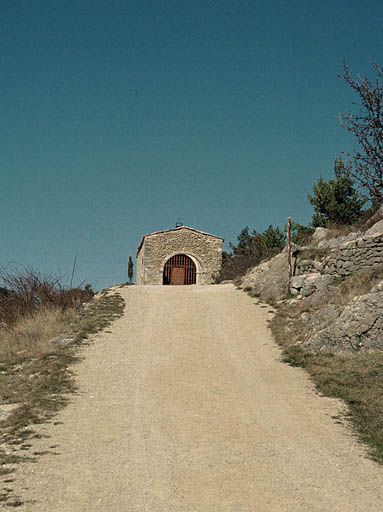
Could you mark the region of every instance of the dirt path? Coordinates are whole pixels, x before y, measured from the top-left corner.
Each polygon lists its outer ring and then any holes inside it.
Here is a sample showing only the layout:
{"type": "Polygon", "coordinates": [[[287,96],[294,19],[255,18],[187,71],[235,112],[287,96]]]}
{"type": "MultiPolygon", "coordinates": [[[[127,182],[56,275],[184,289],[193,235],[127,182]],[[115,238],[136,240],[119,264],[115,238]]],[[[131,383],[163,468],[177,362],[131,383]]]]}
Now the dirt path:
{"type": "Polygon", "coordinates": [[[110,332],[98,336],[95,344],[85,348],[86,359],[76,368],[81,392],[57,418],[60,424],[41,427],[50,437],[39,440],[36,450],[44,451],[55,445],[54,454],[45,455],[35,464],[27,464],[18,470],[19,491],[29,503],[17,509],[44,512],[131,512],[136,511],[159,512],[279,512],[381,511],[383,506],[383,469],[365,458],[362,450],[353,440],[346,427],[335,423],[331,416],[339,413],[340,405],[336,402],[316,395],[302,370],[291,368],[279,361],[279,353],[267,328],[268,311],[230,285],[219,286],[165,287],[130,287],[120,290],[126,301],[126,315],[114,323],[110,332]]]}

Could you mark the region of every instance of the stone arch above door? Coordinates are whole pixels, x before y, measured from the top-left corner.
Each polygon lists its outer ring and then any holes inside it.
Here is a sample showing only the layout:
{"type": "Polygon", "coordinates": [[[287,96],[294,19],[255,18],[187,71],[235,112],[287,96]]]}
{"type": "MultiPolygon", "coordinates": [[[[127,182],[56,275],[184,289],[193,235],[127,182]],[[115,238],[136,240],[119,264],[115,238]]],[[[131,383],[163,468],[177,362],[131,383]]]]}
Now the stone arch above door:
{"type": "MultiPolygon", "coordinates": [[[[161,281],[164,285],[164,273],[166,264],[173,258],[177,256],[185,256],[191,260],[195,266],[195,283],[192,284],[200,284],[203,280],[204,270],[202,265],[198,258],[193,254],[187,251],[184,252],[178,251],[169,255],[163,262],[161,266],[161,281]]],[[[170,284],[169,282],[165,284],[170,284]]]]}
{"type": "Polygon", "coordinates": [[[193,260],[188,256],[184,254],[176,254],[167,260],[164,266],[163,275],[163,285],[187,285],[196,284],[196,266],[193,260]]]}

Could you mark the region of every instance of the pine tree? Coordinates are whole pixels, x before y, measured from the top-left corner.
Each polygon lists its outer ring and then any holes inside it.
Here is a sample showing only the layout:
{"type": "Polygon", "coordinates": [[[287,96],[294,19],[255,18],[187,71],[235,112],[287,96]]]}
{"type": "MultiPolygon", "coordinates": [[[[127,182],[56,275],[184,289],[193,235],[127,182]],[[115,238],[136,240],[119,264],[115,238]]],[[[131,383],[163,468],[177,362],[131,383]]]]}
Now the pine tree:
{"type": "Polygon", "coordinates": [[[335,179],[331,179],[325,182],[321,177],[313,187],[313,195],[308,194],[308,199],[313,206],[315,212],[312,218],[312,225],[316,227],[320,226],[325,227],[331,224],[350,225],[356,222],[360,216],[362,208],[365,202],[354,187],[354,182],[351,177],[349,171],[345,166],[341,158],[335,160],[334,167],[335,179]]]}

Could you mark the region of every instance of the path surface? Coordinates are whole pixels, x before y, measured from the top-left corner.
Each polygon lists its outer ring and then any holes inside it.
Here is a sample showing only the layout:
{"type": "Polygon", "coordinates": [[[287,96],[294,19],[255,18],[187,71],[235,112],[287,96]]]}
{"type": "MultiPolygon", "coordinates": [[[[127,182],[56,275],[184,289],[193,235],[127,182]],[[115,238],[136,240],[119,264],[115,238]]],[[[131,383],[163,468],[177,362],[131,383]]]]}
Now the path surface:
{"type": "Polygon", "coordinates": [[[114,323],[110,332],[98,335],[94,344],[84,349],[86,359],[75,368],[81,392],[57,418],[60,424],[41,427],[50,437],[39,441],[35,449],[43,451],[53,445],[60,455],[46,454],[35,464],[24,464],[18,471],[19,490],[26,500],[36,500],[17,509],[40,512],[166,512],[291,512],[383,511],[383,469],[365,458],[362,450],[353,440],[346,427],[335,423],[331,416],[339,413],[340,405],[335,401],[317,396],[303,371],[281,363],[279,353],[267,328],[268,310],[230,285],[216,286],[164,287],[127,287],[120,291],[126,301],[126,315],[114,323]]]}

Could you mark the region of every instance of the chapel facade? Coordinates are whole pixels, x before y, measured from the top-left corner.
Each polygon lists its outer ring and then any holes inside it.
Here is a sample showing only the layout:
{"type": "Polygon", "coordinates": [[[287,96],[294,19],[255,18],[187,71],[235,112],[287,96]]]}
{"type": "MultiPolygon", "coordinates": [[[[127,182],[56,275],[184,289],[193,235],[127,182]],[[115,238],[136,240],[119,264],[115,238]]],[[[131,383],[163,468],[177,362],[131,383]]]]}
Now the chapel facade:
{"type": "Polygon", "coordinates": [[[214,277],[220,270],[222,262],[222,252],[223,238],[185,226],[179,226],[175,228],[144,235],[137,250],[136,285],[174,285],[207,284],[213,283],[214,277]]]}

